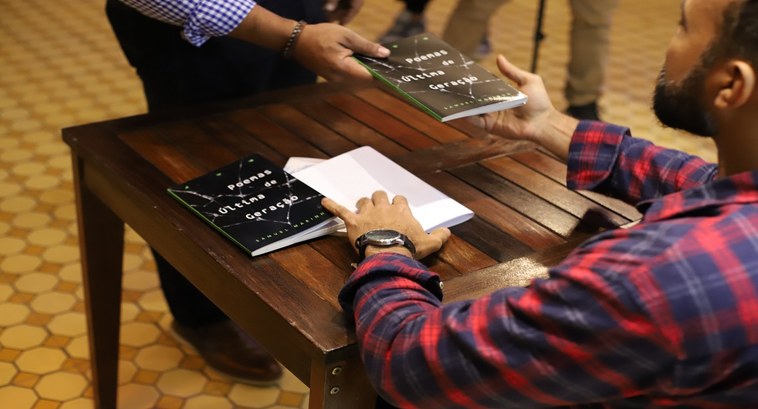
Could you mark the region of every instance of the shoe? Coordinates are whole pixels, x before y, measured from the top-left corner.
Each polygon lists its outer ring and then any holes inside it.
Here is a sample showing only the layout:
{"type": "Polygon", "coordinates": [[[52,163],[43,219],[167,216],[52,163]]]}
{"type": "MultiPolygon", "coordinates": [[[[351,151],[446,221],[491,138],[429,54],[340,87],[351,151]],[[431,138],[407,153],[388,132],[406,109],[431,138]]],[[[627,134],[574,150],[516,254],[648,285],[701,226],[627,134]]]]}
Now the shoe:
{"type": "Polygon", "coordinates": [[[582,120],[589,120],[600,121],[598,111],[598,107],[596,102],[592,102],[584,105],[571,105],[567,108],[566,113],[571,116],[577,119],[582,120]]]}
{"type": "Polygon", "coordinates": [[[414,20],[411,12],[407,10],[403,10],[396,18],[393,24],[386,33],[381,36],[377,41],[382,44],[399,40],[408,37],[426,32],[425,18],[423,17],[419,20],[414,20]]]}
{"type": "Polygon", "coordinates": [[[264,386],[274,384],[282,375],[282,369],[280,365],[268,352],[231,320],[220,322],[196,328],[180,325],[175,320],[171,325],[171,332],[179,341],[191,347],[205,360],[206,364],[218,372],[237,381],[257,386],[264,386]]]}
{"type": "Polygon", "coordinates": [[[480,42],[477,46],[471,59],[478,61],[483,59],[489,55],[492,51],[492,46],[487,33],[485,33],[482,38],[480,42]]]}

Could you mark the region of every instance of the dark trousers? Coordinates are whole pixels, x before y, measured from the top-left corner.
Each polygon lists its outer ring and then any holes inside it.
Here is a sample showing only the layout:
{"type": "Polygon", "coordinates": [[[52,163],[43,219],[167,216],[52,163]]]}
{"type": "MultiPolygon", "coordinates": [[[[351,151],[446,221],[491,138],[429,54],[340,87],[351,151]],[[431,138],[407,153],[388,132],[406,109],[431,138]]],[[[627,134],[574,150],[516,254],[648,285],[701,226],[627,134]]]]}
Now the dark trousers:
{"type": "Polygon", "coordinates": [[[430,0],[405,0],[405,6],[406,10],[416,14],[423,14],[427,5],[430,0]]]}
{"type": "MultiPolygon", "coordinates": [[[[231,38],[212,38],[198,48],[181,38],[181,28],[146,17],[135,10],[115,0],[106,0],[106,15],[129,63],[135,68],[143,84],[149,112],[153,113],[217,101],[244,97],[265,91],[316,82],[316,76],[295,62],[281,58],[280,53],[231,38]]],[[[211,302],[162,257],[153,250],[162,287],[170,310],[177,322],[187,326],[199,326],[227,319],[226,315],[211,302]]],[[[259,4],[280,15],[297,20],[312,22],[323,22],[322,0],[262,0],[259,4]]]]}

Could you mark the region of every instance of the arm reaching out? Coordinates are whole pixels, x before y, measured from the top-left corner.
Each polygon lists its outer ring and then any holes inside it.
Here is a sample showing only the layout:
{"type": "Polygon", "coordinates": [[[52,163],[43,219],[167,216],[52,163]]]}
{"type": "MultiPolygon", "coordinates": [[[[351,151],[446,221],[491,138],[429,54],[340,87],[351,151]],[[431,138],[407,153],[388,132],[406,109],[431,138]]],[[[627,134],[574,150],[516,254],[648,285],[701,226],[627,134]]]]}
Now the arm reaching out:
{"type": "MultiPolygon", "coordinates": [[[[297,23],[293,20],[279,16],[251,0],[154,0],[119,0],[149,17],[171,24],[183,27],[182,33],[189,42],[196,46],[200,46],[211,37],[229,36],[277,51],[282,51],[290,38],[297,23]]],[[[387,57],[390,51],[377,43],[371,42],[348,28],[332,23],[305,25],[290,50],[294,59],[308,69],[329,80],[371,80],[371,74],[350,57],[354,52],[381,58],[387,57]]],[[[335,9],[330,15],[339,22],[346,22],[354,16],[361,4],[361,0],[350,0],[347,7],[335,9]]],[[[325,7],[337,7],[328,2],[325,7]]]]}
{"type": "Polygon", "coordinates": [[[541,77],[535,74],[523,70],[510,63],[504,56],[499,55],[497,59],[498,67],[503,75],[515,83],[518,88],[528,96],[528,104],[512,109],[481,115],[472,119],[474,124],[483,128],[491,133],[508,139],[523,140],[529,140],[541,145],[557,156],[566,161],[568,157],[568,148],[574,131],[578,124],[578,120],[568,116],[555,109],[550,100],[541,77]]]}
{"type": "MultiPolygon", "coordinates": [[[[364,38],[348,28],[332,23],[305,25],[292,50],[293,58],[305,67],[328,80],[345,80],[350,79],[371,80],[371,74],[351,57],[354,52],[379,57],[389,56],[389,50],[364,38]]],[[[230,35],[268,48],[279,50],[283,49],[295,26],[295,22],[277,15],[257,5],[230,35]]]]}

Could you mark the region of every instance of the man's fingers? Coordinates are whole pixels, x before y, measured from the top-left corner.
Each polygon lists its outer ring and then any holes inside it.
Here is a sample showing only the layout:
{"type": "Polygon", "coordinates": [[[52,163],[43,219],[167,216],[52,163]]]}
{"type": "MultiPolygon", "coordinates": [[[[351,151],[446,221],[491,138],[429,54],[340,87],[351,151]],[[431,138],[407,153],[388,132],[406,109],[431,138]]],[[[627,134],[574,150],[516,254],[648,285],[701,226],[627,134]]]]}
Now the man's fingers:
{"type": "Polygon", "coordinates": [[[389,200],[387,193],[383,191],[379,190],[373,193],[371,198],[374,205],[387,205],[390,203],[389,200]]]}
{"type": "Polygon", "coordinates": [[[359,214],[361,210],[361,209],[366,206],[372,203],[371,199],[367,197],[361,197],[356,203],[356,208],[358,211],[359,214]]]}
{"type": "Polygon", "coordinates": [[[416,258],[421,259],[440,250],[443,245],[449,239],[451,232],[446,228],[439,228],[434,230],[416,244],[416,258]]]}
{"type": "Polygon", "coordinates": [[[438,244],[437,249],[441,248],[444,243],[450,238],[451,234],[450,229],[442,227],[444,228],[439,228],[432,231],[429,235],[434,242],[438,244]]]}
{"type": "Polygon", "coordinates": [[[373,42],[352,31],[348,38],[348,42],[347,47],[351,49],[355,53],[380,58],[387,58],[390,54],[390,50],[378,43],[373,42]]]}
{"type": "Polygon", "coordinates": [[[517,67],[508,61],[504,55],[498,55],[497,60],[497,65],[501,73],[511,80],[515,82],[519,86],[521,86],[527,82],[527,78],[529,73],[517,67]]]}
{"type": "Polygon", "coordinates": [[[408,204],[407,198],[405,196],[401,195],[397,195],[393,198],[392,203],[392,204],[397,205],[403,205],[407,206],[408,204]]]}
{"type": "Polygon", "coordinates": [[[364,82],[368,83],[374,78],[368,69],[360,64],[348,54],[347,56],[343,58],[339,64],[338,68],[327,76],[323,76],[330,81],[340,81],[347,80],[364,82]]]}
{"type": "Polygon", "coordinates": [[[323,198],[321,202],[322,205],[325,209],[341,219],[347,224],[353,224],[353,220],[355,213],[331,199],[329,198],[323,198]]]}

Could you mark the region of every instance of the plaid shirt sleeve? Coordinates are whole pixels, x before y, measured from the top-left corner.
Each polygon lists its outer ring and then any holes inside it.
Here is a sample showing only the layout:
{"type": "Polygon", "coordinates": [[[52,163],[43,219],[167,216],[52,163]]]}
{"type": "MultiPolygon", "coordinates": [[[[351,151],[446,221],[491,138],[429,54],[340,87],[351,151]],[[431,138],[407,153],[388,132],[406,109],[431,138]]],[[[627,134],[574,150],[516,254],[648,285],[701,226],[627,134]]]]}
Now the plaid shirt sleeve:
{"type": "Polygon", "coordinates": [[[600,122],[582,121],[575,131],[569,151],[567,182],[570,189],[591,190],[632,203],[655,198],[677,191],[700,185],[715,178],[718,172],[716,165],[707,163],[699,158],[680,151],[661,148],[648,141],[631,137],[629,129],[600,122]]]}
{"type": "Polygon", "coordinates": [[[234,30],[250,12],[256,4],[254,0],[120,0],[124,3],[138,10],[143,14],[167,23],[183,27],[183,35],[192,45],[200,46],[211,37],[224,36],[234,30]]]}
{"type": "Polygon", "coordinates": [[[339,300],[348,317],[355,317],[355,329],[362,358],[373,386],[388,401],[403,408],[668,407],[726,408],[747,406],[743,402],[756,402],[755,355],[756,324],[754,281],[756,208],[745,204],[758,202],[753,175],[702,184],[715,175],[716,168],[690,156],[660,149],[631,137],[626,129],[597,123],[581,123],[571,148],[576,188],[601,187],[623,191],[622,182],[640,180],[636,191],[624,197],[639,199],[693,186],[698,187],[660,199],[656,205],[674,208],[632,228],[606,231],[587,241],[549,271],[550,279],[535,280],[529,287],[504,288],[477,299],[442,304],[439,277],[415,260],[396,254],[380,253],[364,260],[342,289],[339,300]],[[676,213],[689,214],[700,205],[712,217],[674,217],[676,213]],[[718,213],[712,210],[720,199],[724,205],[718,213]],[[645,168],[643,160],[657,162],[645,168]],[[644,180],[645,170],[653,180],[644,180]]]}
{"type": "Polygon", "coordinates": [[[370,257],[361,264],[340,295],[343,308],[357,319],[355,324],[363,361],[373,385],[386,400],[402,408],[482,408],[509,407],[530,408],[563,406],[620,399],[641,394],[671,365],[675,355],[669,343],[640,306],[634,294],[608,265],[618,262],[612,253],[592,258],[576,257],[552,272],[551,280],[537,280],[528,288],[506,288],[479,299],[442,305],[438,277],[419,263],[403,256],[385,253],[370,257]]]}

